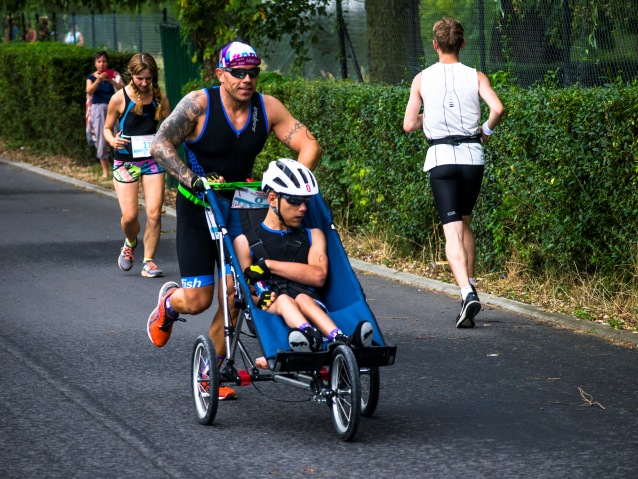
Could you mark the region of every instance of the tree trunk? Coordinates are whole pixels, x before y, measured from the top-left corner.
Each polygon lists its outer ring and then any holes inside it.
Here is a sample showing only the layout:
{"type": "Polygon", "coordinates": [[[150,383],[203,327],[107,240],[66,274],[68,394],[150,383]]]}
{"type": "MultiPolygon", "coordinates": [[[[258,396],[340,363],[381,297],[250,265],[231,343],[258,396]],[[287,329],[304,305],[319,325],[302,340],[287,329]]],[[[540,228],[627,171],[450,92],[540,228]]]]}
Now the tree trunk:
{"type": "MultiPolygon", "coordinates": [[[[514,65],[518,68],[514,73],[519,81],[526,85],[543,79],[545,72],[544,63],[547,59],[548,54],[560,57],[560,53],[553,47],[548,50],[547,33],[551,19],[545,17],[537,6],[532,6],[521,12],[517,9],[514,0],[501,0],[503,15],[499,15],[498,21],[494,23],[490,51],[490,58],[493,63],[507,70],[514,65]]],[[[553,61],[558,61],[555,57],[553,61]]]]}
{"type": "Polygon", "coordinates": [[[415,74],[419,72],[423,67],[424,50],[421,35],[419,16],[419,0],[365,0],[368,43],[368,56],[371,81],[392,84],[396,84],[404,81],[409,83],[415,74]]]}

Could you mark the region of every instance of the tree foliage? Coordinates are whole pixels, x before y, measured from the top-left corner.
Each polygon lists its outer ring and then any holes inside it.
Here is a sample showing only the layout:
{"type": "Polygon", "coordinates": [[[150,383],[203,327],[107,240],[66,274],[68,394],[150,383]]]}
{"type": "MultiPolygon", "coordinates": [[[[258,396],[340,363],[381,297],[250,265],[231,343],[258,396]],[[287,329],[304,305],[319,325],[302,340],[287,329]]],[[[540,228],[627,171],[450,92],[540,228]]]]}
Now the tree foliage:
{"type": "Polygon", "coordinates": [[[309,42],[317,42],[315,25],[317,17],[327,15],[326,3],[330,0],[281,0],[274,2],[263,2],[255,0],[182,0],[179,9],[179,19],[185,34],[195,45],[198,57],[207,66],[204,71],[205,77],[212,78],[219,50],[227,43],[238,40],[253,44],[259,53],[264,51],[266,47],[265,40],[277,42],[287,38],[291,49],[295,54],[295,65],[300,66],[307,59],[307,47],[309,42]]]}

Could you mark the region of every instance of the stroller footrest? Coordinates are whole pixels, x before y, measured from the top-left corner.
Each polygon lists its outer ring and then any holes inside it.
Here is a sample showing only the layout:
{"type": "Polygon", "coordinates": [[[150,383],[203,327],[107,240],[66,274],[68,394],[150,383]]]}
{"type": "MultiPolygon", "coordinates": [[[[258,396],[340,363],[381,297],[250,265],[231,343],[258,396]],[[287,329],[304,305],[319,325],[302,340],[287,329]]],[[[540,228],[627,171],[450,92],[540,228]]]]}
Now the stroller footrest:
{"type": "Polygon", "coordinates": [[[313,352],[304,352],[278,351],[275,358],[273,372],[287,372],[318,371],[330,363],[331,354],[329,351],[313,352]]]}
{"type": "Polygon", "coordinates": [[[387,345],[385,346],[373,346],[362,348],[353,349],[357,362],[360,367],[377,367],[390,366],[394,364],[396,355],[396,345],[387,345]]]}

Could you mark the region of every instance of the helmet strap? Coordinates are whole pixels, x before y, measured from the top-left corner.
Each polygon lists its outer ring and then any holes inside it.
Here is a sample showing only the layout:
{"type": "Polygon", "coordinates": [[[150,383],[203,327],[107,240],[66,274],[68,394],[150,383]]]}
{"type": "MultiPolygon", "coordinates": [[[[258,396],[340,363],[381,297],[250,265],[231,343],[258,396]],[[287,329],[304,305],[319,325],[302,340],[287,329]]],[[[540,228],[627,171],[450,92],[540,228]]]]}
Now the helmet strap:
{"type": "Polygon", "coordinates": [[[277,196],[277,207],[272,207],[273,211],[278,217],[280,221],[287,229],[291,230],[294,229],[290,227],[285,221],[283,217],[280,212],[281,204],[281,197],[278,193],[277,196]]]}

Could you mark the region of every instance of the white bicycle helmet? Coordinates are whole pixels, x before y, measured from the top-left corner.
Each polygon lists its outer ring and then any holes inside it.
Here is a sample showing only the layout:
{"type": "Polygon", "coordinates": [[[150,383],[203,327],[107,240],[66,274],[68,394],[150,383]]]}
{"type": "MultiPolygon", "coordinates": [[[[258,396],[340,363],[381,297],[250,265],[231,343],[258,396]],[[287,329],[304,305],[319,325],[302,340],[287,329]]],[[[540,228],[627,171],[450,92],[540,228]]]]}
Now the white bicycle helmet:
{"type": "Polygon", "coordinates": [[[270,189],[279,194],[286,194],[294,196],[309,196],[318,194],[319,190],[317,182],[312,172],[306,167],[300,163],[291,159],[285,158],[270,162],[268,169],[264,173],[262,179],[262,190],[270,189]]]}

